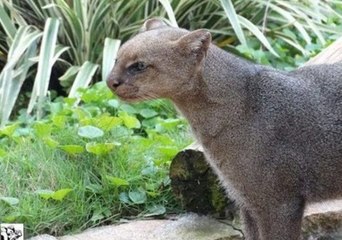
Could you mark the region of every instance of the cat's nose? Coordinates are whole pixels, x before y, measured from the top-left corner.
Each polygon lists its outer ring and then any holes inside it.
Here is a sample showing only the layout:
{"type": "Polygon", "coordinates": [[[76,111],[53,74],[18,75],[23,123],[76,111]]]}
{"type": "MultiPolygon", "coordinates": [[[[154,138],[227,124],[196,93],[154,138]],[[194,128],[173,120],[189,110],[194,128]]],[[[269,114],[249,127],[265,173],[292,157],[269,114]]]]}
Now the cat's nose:
{"type": "Polygon", "coordinates": [[[112,76],[110,76],[107,81],[107,85],[110,89],[115,90],[123,83],[123,80],[120,79],[112,76]]]}

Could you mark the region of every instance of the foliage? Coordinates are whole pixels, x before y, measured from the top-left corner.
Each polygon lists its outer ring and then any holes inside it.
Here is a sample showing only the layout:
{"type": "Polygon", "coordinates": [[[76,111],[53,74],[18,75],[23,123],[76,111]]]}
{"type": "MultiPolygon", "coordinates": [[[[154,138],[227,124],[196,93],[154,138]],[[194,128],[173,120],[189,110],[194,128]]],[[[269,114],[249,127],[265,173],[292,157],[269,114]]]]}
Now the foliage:
{"type": "Polygon", "coordinates": [[[0,177],[0,222],[23,222],[31,234],[43,233],[60,234],[106,223],[118,221],[122,217],[134,215],[145,216],[162,215],[167,212],[174,211],[176,206],[170,193],[168,171],[171,158],[181,149],[192,141],[187,133],[187,125],[183,119],[175,118],[176,114],[167,102],[155,101],[148,105],[144,103],[135,105],[128,105],[115,99],[103,83],[99,83],[91,88],[80,92],[82,106],[74,106],[75,98],[60,98],[55,101],[46,103],[45,108],[49,114],[40,121],[35,121],[23,111],[19,121],[0,130],[0,171],[4,177],[0,177]]]}
{"type": "MultiPolygon", "coordinates": [[[[16,76],[21,79],[11,81],[10,69],[5,67],[0,80],[3,89],[10,89],[9,85],[15,83],[15,94],[5,94],[9,99],[3,103],[10,102],[4,111],[1,105],[2,125],[6,122],[12,109],[23,81],[29,78],[31,73],[35,74],[35,70],[26,71],[33,64],[32,59],[26,54],[38,55],[37,51],[33,51],[37,43],[36,36],[24,37],[32,43],[28,45],[24,41],[12,42],[19,28],[32,28],[37,34],[44,29],[46,19],[60,19],[55,23],[54,32],[60,21],[60,26],[54,58],[52,55],[56,40],[53,36],[49,41],[43,42],[39,56],[33,92],[27,112],[31,112],[37,102],[37,118],[41,117],[42,103],[47,94],[47,89],[53,64],[58,59],[57,67],[64,75],[60,76],[61,84],[70,89],[70,96],[74,98],[77,88],[85,87],[91,82],[92,78],[105,80],[114,63],[116,52],[120,42],[113,39],[120,39],[124,41],[137,32],[144,20],[153,16],[167,17],[172,25],[190,29],[207,28],[213,33],[214,41],[222,47],[240,46],[235,49],[243,55],[251,48],[255,49],[260,48],[260,52],[251,52],[252,56],[256,54],[257,61],[261,54],[272,60],[264,62],[271,64],[277,63],[277,58],[284,56],[282,50],[286,48],[306,56],[312,53],[309,48],[304,47],[314,44],[325,45],[329,36],[339,32],[337,24],[341,24],[340,20],[334,21],[330,19],[341,19],[340,11],[342,4],[338,2],[283,0],[276,1],[252,0],[245,1],[235,0],[205,0],[201,1],[191,0],[144,0],[140,1],[112,0],[31,0],[27,1],[15,0],[3,0],[0,4],[0,36],[8,36],[0,38],[0,60],[9,59],[0,65],[17,65],[16,76]],[[20,55],[12,61],[9,49],[19,48],[25,49],[20,55]],[[97,71],[99,67],[102,71],[102,76],[97,71]],[[50,57],[49,61],[41,56],[50,57]]],[[[51,29],[46,29],[44,34],[50,33],[51,29]]]]}

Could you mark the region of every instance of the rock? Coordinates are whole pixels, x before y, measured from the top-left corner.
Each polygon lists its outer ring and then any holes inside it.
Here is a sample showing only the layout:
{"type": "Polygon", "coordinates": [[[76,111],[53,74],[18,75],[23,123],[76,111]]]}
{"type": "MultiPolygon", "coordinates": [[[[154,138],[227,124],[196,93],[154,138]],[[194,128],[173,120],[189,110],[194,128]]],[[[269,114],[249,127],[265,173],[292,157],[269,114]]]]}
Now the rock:
{"type": "Polygon", "coordinates": [[[79,234],[60,237],[57,240],[101,240],[105,239],[126,240],[207,240],[233,240],[242,239],[242,235],[240,231],[236,230],[227,222],[221,221],[205,216],[199,216],[195,214],[187,214],[175,220],[146,220],[134,221],[118,225],[101,227],[86,230],[85,232],[79,234]]]}
{"type": "Polygon", "coordinates": [[[40,235],[29,239],[27,240],[59,240],[55,237],[47,234],[42,234],[44,235],[40,235]]]}
{"type": "Polygon", "coordinates": [[[335,201],[330,201],[319,203],[312,204],[307,207],[304,218],[302,228],[303,239],[308,240],[323,240],[338,239],[342,239],[342,200],[333,200],[335,201]]]}
{"type": "MultiPolygon", "coordinates": [[[[44,235],[32,238],[29,240],[101,240],[105,239],[112,240],[167,240],[242,240],[242,234],[239,226],[234,223],[234,228],[229,221],[218,220],[208,216],[201,216],[194,214],[187,214],[178,217],[173,220],[145,220],[133,221],[117,225],[99,227],[87,230],[79,234],[65,236],[56,238],[48,235],[44,235]]],[[[302,240],[335,240],[342,239],[342,200],[325,202],[309,205],[306,210],[303,222],[303,235],[302,240]]]]}

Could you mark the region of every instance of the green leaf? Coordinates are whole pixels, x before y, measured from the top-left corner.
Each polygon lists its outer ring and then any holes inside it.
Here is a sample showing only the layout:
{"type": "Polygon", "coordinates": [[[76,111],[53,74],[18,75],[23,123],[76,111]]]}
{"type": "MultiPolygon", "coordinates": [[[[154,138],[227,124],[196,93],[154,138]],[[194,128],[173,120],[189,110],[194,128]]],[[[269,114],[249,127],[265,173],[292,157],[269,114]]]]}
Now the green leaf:
{"type": "Polygon", "coordinates": [[[108,106],[112,107],[116,109],[120,106],[120,104],[118,100],[116,99],[112,99],[107,102],[108,106]]]}
{"type": "Polygon", "coordinates": [[[73,192],[73,189],[67,188],[65,189],[61,189],[55,192],[51,195],[51,198],[58,201],[62,201],[72,190],[73,192]]]}
{"type": "Polygon", "coordinates": [[[129,199],[127,192],[122,192],[119,194],[119,198],[120,202],[127,204],[131,203],[131,201],[129,199]]]}
{"type": "Polygon", "coordinates": [[[105,218],[104,213],[103,215],[103,210],[101,209],[96,209],[93,214],[90,220],[93,222],[96,222],[105,218]]]}
{"type": "Polygon", "coordinates": [[[156,125],[156,130],[160,132],[164,131],[165,130],[171,130],[176,128],[181,122],[181,120],[179,119],[168,119],[164,120],[160,120],[162,121],[160,123],[156,125]]]}
{"type": "Polygon", "coordinates": [[[16,205],[19,203],[19,199],[18,198],[8,197],[0,197],[0,201],[2,201],[11,206],[16,205]]]}
{"type": "Polygon", "coordinates": [[[129,182],[127,180],[120,178],[110,176],[106,176],[106,179],[110,181],[108,182],[112,183],[110,184],[116,186],[116,187],[125,186],[129,186],[129,182]]]}
{"type": "Polygon", "coordinates": [[[34,192],[44,199],[48,200],[49,199],[50,199],[55,192],[51,190],[43,189],[41,190],[37,190],[34,192]]]}
{"type": "Polygon", "coordinates": [[[102,155],[110,153],[113,149],[114,149],[115,145],[114,143],[99,143],[91,142],[86,144],[86,150],[91,153],[98,155],[102,155]]]}
{"type": "Polygon", "coordinates": [[[129,116],[128,114],[124,113],[123,113],[119,115],[120,117],[123,121],[125,126],[130,129],[136,128],[140,128],[141,126],[140,122],[137,118],[133,116],[129,116]]]}
{"type": "Polygon", "coordinates": [[[9,137],[12,137],[14,133],[19,126],[18,124],[11,124],[13,125],[9,125],[0,129],[0,133],[1,135],[5,135],[9,137]]]}
{"type": "Polygon", "coordinates": [[[52,126],[48,124],[40,122],[36,122],[34,125],[33,130],[34,128],[34,132],[37,137],[42,138],[50,136],[52,130],[52,126]]]}
{"type": "Polygon", "coordinates": [[[145,118],[151,118],[159,114],[155,111],[151,109],[143,109],[141,110],[140,110],[139,114],[145,118]]]}
{"type": "Polygon", "coordinates": [[[79,128],[78,131],[78,135],[82,137],[92,139],[96,138],[101,137],[104,135],[104,132],[100,129],[96,127],[88,125],[89,126],[84,126],[79,128]]]}
{"type": "Polygon", "coordinates": [[[146,217],[155,216],[162,215],[166,213],[166,208],[162,205],[155,205],[151,206],[147,208],[148,212],[149,213],[145,214],[146,217]]]}
{"type": "Polygon", "coordinates": [[[129,198],[133,203],[137,204],[141,204],[145,203],[147,199],[145,190],[139,189],[135,191],[130,191],[128,194],[129,198]]]}
{"type": "Polygon", "coordinates": [[[64,128],[66,124],[67,118],[66,116],[62,115],[56,115],[52,117],[52,120],[53,124],[59,128],[64,128]]]}
{"type": "Polygon", "coordinates": [[[132,105],[126,104],[121,104],[120,106],[120,110],[124,111],[125,112],[130,114],[134,114],[138,112],[137,111],[132,105]]]}
{"type": "Polygon", "coordinates": [[[179,151],[180,150],[176,147],[172,146],[162,146],[158,147],[158,150],[169,158],[171,158],[175,156],[179,151]]]}
{"type": "Polygon", "coordinates": [[[66,152],[70,154],[76,154],[83,153],[85,151],[83,146],[77,145],[61,145],[63,146],[59,146],[59,148],[66,152]]]}
{"type": "Polygon", "coordinates": [[[122,124],[122,120],[120,118],[116,117],[109,116],[103,115],[104,116],[99,116],[96,120],[96,124],[97,126],[105,131],[109,131],[113,128],[122,124]]]}
{"type": "Polygon", "coordinates": [[[48,146],[51,148],[53,148],[53,149],[58,147],[59,144],[60,143],[50,137],[45,137],[44,139],[43,137],[43,142],[48,146]]]}

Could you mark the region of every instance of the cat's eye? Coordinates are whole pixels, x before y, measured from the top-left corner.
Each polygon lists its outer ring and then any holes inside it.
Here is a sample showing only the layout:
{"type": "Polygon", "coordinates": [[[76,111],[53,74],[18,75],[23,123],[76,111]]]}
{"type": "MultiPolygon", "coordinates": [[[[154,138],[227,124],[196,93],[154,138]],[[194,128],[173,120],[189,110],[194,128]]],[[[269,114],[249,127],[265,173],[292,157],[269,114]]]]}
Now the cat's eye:
{"type": "Polygon", "coordinates": [[[148,65],[143,62],[137,62],[135,63],[134,63],[128,67],[128,71],[130,74],[134,74],[139,73],[145,70],[148,66],[148,65]]]}

